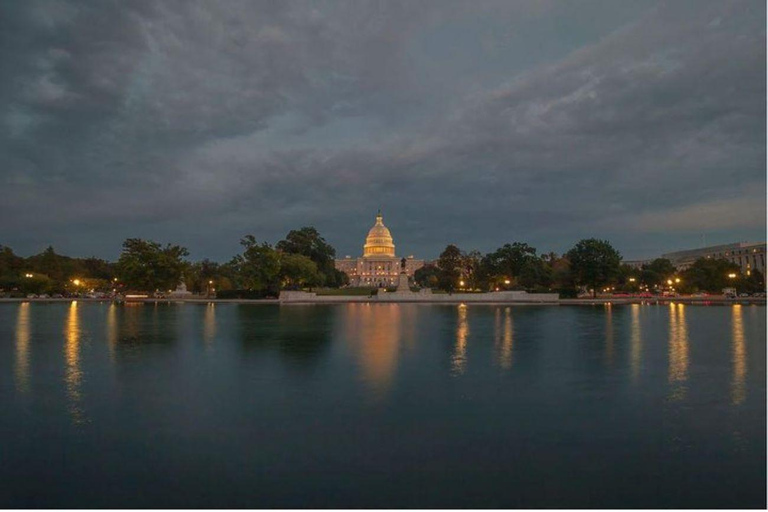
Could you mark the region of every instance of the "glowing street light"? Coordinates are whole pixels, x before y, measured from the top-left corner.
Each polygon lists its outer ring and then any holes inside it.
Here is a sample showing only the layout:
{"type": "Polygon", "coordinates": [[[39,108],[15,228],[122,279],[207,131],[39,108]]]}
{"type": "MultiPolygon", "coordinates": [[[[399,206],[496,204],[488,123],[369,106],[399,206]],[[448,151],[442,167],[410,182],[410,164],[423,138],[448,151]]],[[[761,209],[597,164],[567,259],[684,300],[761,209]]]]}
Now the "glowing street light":
{"type": "Polygon", "coordinates": [[[75,286],[80,286],[81,282],[79,279],[75,279],[72,281],[75,286]]]}
{"type": "Polygon", "coordinates": [[[670,279],[668,279],[667,282],[668,285],[672,285],[672,280],[670,279]]]}
{"type": "Polygon", "coordinates": [[[504,282],[507,286],[508,285],[512,282],[508,279],[505,279],[504,282]]]}
{"type": "Polygon", "coordinates": [[[681,279],[679,278],[675,278],[675,283],[680,283],[681,281],[681,279]]]}
{"type": "Polygon", "coordinates": [[[729,276],[728,277],[732,279],[736,278],[736,274],[735,273],[731,273],[727,275],[729,276]]]}
{"type": "Polygon", "coordinates": [[[30,273],[26,273],[25,276],[27,278],[32,278],[33,276],[34,275],[30,273]]]}
{"type": "Polygon", "coordinates": [[[462,285],[462,288],[465,284],[465,283],[462,279],[459,283],[461,287],[462,285]]]}
{"type": "Polygon", "coordinates": [[[634,277],[630,277],[629,280],[629,282],[635,282],[636,280],[634,277]]]}

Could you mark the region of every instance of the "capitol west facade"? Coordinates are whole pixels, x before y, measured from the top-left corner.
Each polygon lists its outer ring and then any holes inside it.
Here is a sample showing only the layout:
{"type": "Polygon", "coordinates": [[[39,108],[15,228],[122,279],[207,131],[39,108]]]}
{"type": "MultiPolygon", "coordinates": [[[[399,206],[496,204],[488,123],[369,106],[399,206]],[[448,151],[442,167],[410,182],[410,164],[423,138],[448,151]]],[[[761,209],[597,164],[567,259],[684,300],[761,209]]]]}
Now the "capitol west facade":
{"type": "MultiPolygon", "coordinates": [[[[397,285],[399,275],[401,271],[401,259],[395,253],[395,245],[389,229],[384,225],[380,211],[377,215],[375,225],[370,229],[363,248],[363,256],[356,258],[335,259],[335,267],[348,275],[351,286],[362,286],[385,287],[397,285]]],[[[424,260],[419,260],[410,255],[405,261],[405,272],[411,279],[416,270],[424,266],[424,260]]]]}

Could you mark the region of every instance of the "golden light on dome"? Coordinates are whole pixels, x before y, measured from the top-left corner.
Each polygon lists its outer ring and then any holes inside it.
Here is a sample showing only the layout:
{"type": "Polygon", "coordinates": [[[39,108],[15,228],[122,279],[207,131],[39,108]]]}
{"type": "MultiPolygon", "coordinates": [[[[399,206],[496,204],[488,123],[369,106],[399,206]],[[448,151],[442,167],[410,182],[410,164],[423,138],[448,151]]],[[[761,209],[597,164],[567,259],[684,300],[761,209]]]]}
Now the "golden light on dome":
{"type": "Polygon", "coordinates": [[[382,256],[395,257],[395,246],[390,231],[383,223],[383,219],[380,211],[377,215],[375,225],[370,229],[364,245],[363,257],[382,256]]]}

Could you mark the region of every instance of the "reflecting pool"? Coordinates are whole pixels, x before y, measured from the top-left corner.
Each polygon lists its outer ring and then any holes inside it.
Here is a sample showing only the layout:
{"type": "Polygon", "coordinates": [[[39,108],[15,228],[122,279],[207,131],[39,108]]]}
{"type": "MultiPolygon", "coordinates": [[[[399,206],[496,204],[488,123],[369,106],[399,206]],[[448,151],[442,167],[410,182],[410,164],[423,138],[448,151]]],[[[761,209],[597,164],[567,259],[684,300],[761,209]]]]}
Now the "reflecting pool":
{"type": "Polygon", "coordinates": [[[44,303],[0,303],[0,505],[4,507],[648,507],[766,507],[766,307],[753,305],[475,306],[404,304],[301,305],[44,303]]]}

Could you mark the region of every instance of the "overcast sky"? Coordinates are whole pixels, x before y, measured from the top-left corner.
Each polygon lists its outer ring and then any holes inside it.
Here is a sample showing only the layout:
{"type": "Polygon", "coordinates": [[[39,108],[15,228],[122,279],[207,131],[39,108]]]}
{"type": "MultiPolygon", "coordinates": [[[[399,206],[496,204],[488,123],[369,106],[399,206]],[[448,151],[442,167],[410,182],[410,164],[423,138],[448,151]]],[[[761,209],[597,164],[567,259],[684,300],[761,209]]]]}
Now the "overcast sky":
{"type": "Polygon", "coordinates": [[[358,255],[378,207],[393,233],[399,254],[433,258],[449,243],[486,252],[510,241],[528,241],[542,252],[565,251],[582,237],[607,238],[628,259],[656,256],[664,251],[745,240],[764,241],[766,226],[766,10],[764,1],[461,1],[312,2],[200,1],[27,1],[3,2],[0,8],[0,242],[27,256],[52,245],[63,254],[117,258],[123,238],[139,237],[187,245],[193,259],[227,260],[240,250],[238,240],[247,233],[274,244],[293,228],[314,225],[341,255],[358,255]]]}

